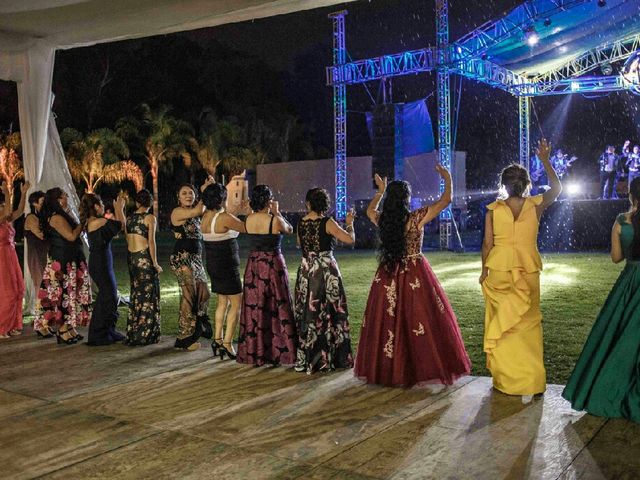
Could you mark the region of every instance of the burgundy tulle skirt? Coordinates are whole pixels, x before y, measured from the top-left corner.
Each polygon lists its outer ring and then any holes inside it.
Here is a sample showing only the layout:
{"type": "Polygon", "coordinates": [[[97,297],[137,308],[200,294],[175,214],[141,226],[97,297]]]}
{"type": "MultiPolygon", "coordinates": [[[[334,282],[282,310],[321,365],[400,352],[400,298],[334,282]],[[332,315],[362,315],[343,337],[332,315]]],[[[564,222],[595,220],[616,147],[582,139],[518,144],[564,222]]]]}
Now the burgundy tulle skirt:
{"type": "Polygon", "coordinates": [[[5,335],[13,330],[22,330],[22,309],[24,290],[24,284],[22,272],[18,260],[13,240],[14,236],[14,231],[12,225],[7,222],[0,223],[0,335],[5,335]]]}
{"type": "Polygon", "coordinates": [[[471,366],[455,315],[443,290],[426,259],[421,255],[411,257],[392,271],[379,267],[374,279],[367,302],[355,364],[355,375],[367,382],[381,385],[410,387],[418,384],[431,383],[452,384],[459,376],[469,375],[471,366]]]}
{"type": "Polygon", "coordinates": [[[259,366],[266,364],[277,365],[289,365],[295,363],[296,357],[297,334],[294,320],[287,268],[283,255],[279,252],[270,252],[259,251],[250,253],[244,275],[243,300],[240,321],[237,362],[259,366]]]}

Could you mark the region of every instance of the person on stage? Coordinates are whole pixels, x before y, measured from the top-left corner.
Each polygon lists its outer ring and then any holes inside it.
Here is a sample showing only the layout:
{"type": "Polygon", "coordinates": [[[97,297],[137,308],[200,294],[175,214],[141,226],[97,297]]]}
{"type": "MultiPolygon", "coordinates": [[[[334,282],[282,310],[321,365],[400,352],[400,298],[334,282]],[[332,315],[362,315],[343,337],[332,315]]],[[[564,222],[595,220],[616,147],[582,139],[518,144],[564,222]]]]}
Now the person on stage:
{"type": "Polygon", "coordinates": [[[613,418],[620,417],[640,423],[640,373],[638,366],[640,359],[640,178],[636,178],[631,182],[629,198],[632,206],[629,211],[619,215],[613,225],[611,240],[611,259],[615,264],[626,260],[626,264],[608,296],[594,324],[562,395],[577,410],[584,410],[594,415],[613,418]]]}
{"type": "Polygon", "coordinates": [[[122,231],[125,220],[124,211],[125,198],[120,196],[114,204],[114,219],[108,219],[104,217],[105,207],[99,195],[87,192],[81,199],[80,212],[81,223],[86,225],[89,247],[89,275],[98,288],[98,293],[94,304],[89,327],[87,345],[92,346],[101,346],[108,345],[124,340],[125,336],[115,330],[118,317],[118,296],[111,249],[111,240],[122,231]]]}
{"type": "Polygon", "coordinates": [[[217,295],[217,305],[215,313],[214,336],[212,344],[213,355],[232,359],[236,359],[236,353],[232,344],[239,318],[242,299],[242,284],[239,271],[240,265],[239,248],[237,240],[238,235],[245,232],[244,222],[224,210],[227,198],[227,191],[225,186],[216,182],[208,186],[203,192],[203,202],[207,210],[202,219],[202,230],[206,255],[206,269],[211,281],[211,291],[217,295]]]}
{"type": "MultiPolygon", "coordinates": [[[[45,194],[41,191],[35,191],[29,195],[28,200],[31,212],[26,215],[24,225],[24,235],[27,251],[27,260],[28,270],[31,278],[34,295],[35,298],[40,287],[44,270],[47,262],[48,248],[48,243],[40,226],[40,220],[39,216],[44,202],[45,194]]],[[[39,338],[50,338],[54,335],[48,329],[34,324],[34,330],[39,338]]],[[[35,307],[35,300],[32,305],[35,307]]]]}
{"type": "MultiPolygon", "coordinates": [[[[201,201],[196,202],[197,194],[195,188],[189,184],[182,184],[178,190],[178,206],[171,212],[171,225],[176,241],[173,253],[170,258],[170,266],[176,277],[181,290],[178,337],[175,342],[175,347],[191,351],[197,350],[201,346],[198,340],[200,336],[211,339],[213,334],[207,311],[210,296],[201,253],[202,248],[201,217],[206,209],[201,201]]],[[[205,189],[214,182],[213,177],[208,177],[201,189],[205,189]]]]}
{"type": "Polygon", "coordinates": [[[22,185],[20,201],[15,211],[13,210],[11,192],[6,182],[2,182],[0,186],[0,321],[0,338],[7,338],[21,334],[23,325],[22,316],[23,310],[24,280],[17,256],[14,243],[15,231],[12,223],[24,213],[27,192],[30,186],[28,182],[22,185]]]}
{"type": "Polygon", "coordinates": [[[135,194],[135,211],[128,217],[125,227],[126,238],[128,246],[128,265],[130,280],[130,302],[126,333],[126,344],[130,346],[140,346],[158,343],[161,335],[160,294],[159,274],[163,271],[157,260],[156,231],[157,219],[150,211],[153,201],[153,196],[148,190],[142,189],[135,194]]]}
{"type": "Polygon", "coordinates": [[[537,153],[544,165],[550,182],[550,189],[543,194],[532,197],[528,195],[530,181],[526,169],[514,163],[502,170],[500,182],[501,195],[498,200],[487,206],[484,237],[482,248],[482,272],[479,279],[485,299],[484,351],[487,357],[487,367],[492,375],[494,388],[506,394],[523,396],[524,403],[530,401],[533,395],[543,393],[546,388],[546,377],[543,356],[542,317],[540,309],[540,274],[542,263],[537,247],[539,221],[544,210],[556,200],[562,190],[560,181],[549,160],[550,145],[543,139],[539,144],[537,153]]]}
{"type": "Polygon", "coordinates": [[[329,371],[339,368],[351,368],[353,364],[347,302],[341,275],[333,251],[336,240],[349,245],[355,242],[354,222],[355,214],[353,210],[347,213],[345,230],[326,213],[329,209],[330,201],[327,191],[321,188],[313,188],[307,192],[305,202],[307,213],[299,222],[297,228],[297,240],[303,255],[297,274],[294,312],[299,339],[295,371],[311,374],[315,371],[329,371]]]}
{"type": "Polygon", "coordinates": [[[58,344],[74,344],[85,338],[75,330],[76,325],[87,326],[91,316],[91,294],[89,274],[80,236],[85,225],[77,222],[68,211],[68,195],[61,189],[56,187],[46,191],[41,217],[41,228],[49,242],[49,254],[38,296],[35,324],[44,329],[53,326],[57,327],[56,335],[58,344]]]}
{"type": "Polygon", "coordinates": [[[640,146],[635,145],[632,151],[627,155],[626,160],[626,165],[628,169],[628,178],[629,192],[634,179],[640,177],[640,146]]]}
{"type": "Polygon", "coordinates": [[[280,212],[278,202],[274,200],[271,190],[267,185],[256,185],[252,192],[250,203],[253,213],[249,214],[245,220],[245,229],[250,242],[250,252],[244,275],[243,299],[240,321],[237,362],[261,367],[266,364],[275,365],[293,365],[296,359],[297,333],[292,307],[287,268],[284,257],[281,252],[281,245],[283,234],[293,234],[293,228],[280,212]]]}
{"type": "Polygon", "coordinates": [[[436,203],[410,211],[411,187],[407,181],[393,181],[387,186],[386,178],[374,177],[378,191],[368,206],[367,217],[378,227],[380,239],[379,254],[379,265],[372,283],[365,310],[355,364],[355,375],[368,383],[388,386],[405,387],[429,383],[452,384],[457,378],[469,374],[471,366],[455,315],[443,290],[429,264],[421,252],[425,225],[437,217],[451,203],[451,175],[439,164],[435,168],[445,182],[445,190],[436,203]]]}
{"type": "Polygon", "coordinates": [[[600,198],[605,199],[612,199],[616,193],[615,190],[617,175],[621,168],[620,156],[615,153],[615,148],[613,145],[609,145],[599,159],[600,173],[600,198]]]}

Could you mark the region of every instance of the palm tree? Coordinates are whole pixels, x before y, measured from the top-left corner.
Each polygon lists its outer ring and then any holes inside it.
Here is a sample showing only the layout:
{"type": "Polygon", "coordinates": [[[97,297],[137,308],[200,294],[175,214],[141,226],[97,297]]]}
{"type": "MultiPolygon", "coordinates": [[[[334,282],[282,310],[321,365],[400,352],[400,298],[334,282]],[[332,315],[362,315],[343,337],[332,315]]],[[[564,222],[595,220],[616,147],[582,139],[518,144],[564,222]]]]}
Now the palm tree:
{"type": "Polygon", "coordinates": [[[127,180],[133,181],[137,190],[141,189],[143,176],[139,167],[130,160],[119,160],[129,155],[129,150],[125,142],[115,132],[106,128],[95,130],[84,136],[79,132],[73,129],[67,128],[62,132],[61,141],[65,149],[70,172],[76,182],[85,182],[87,193],[94,193],[99,183],[117,183],[127,180]]]}
{"type": "Polygon", "coordinates": [[[13,187],[15,180],[25,177],[20,156],[21,148],[21,139],[19,131],[2,136],[0,139],[0,181],[5,181],[10,191],[13,191],[13,187]]]}
{"type": "Polygon", "coordinates": [[[130,143],[137,143],[143,145],[143,153],[148,165],[152,177],[154,202],[153,207],[155,215],[159,215],[158,200],[158,177],[161,169],[171,174],[173,165],[172,160],[185,152],[185,147],[193,136],[193,129],[189,123],[168,115],[172,107],[165,105],[161,105],[154,109],[145,103],[140,106],[141,113],[139,117],[126,117],[119,119],[116,123],[116,131],[126,140],[130,143]]]}

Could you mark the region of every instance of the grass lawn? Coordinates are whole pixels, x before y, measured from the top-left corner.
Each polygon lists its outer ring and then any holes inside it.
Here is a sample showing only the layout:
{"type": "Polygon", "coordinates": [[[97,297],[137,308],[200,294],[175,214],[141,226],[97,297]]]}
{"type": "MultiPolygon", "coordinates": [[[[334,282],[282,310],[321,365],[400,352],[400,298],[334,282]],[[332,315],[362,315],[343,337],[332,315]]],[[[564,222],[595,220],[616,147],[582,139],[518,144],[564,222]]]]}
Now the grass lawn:
{"type": "MultiPolygon", "coordinates": [[[[623,266],[611,263],[608,255],[597,253],[581,253],[577,254],[544,254],[543,258],[545,270],[542,274],[542,310],[544,318],[545,362],[549,382],[564,384],[568,377],[596,316],[623,266]]],[[[458,254],[437,252],[427,252],[427,257],[444,288],[457,315],[465,343],[473,364],[473,375],[487,375],[482,347],[484,304],[480,287],[477,281],[480,268],[479,253],[458,254]]],[[[369,290],[376,266],[375,251],[338,251],[337,256],[343,276],[349,305],[354,349],[359,339],[361,321],[369,290]]],[[[177,330],[179,291],[176,281],[168,265],[173,241],[163,233],[159,239],[159,257],[164,270],[161,276],[162,296],[162,330],[164,334],[175,334],[177,330]]],[[[128,295],[129,281],[126,260],[126,248],[122,240],[116,239],[113,247],[116,272],[120,292],[128,295]]],[[[286,258],[289,268],[291,287],[295,286],[295,276],[299,261],[299,253],[289,244],[286,249],[286,258]]],[[[125,329],[127,310],[123,307],[120,312],[119,328],[125,329]]],[[[241,248],[241,257],[246,257],[246,248],[241,248]]],[[[210,305],[211,315],[216,305],[214,300],[210,305]]]]}

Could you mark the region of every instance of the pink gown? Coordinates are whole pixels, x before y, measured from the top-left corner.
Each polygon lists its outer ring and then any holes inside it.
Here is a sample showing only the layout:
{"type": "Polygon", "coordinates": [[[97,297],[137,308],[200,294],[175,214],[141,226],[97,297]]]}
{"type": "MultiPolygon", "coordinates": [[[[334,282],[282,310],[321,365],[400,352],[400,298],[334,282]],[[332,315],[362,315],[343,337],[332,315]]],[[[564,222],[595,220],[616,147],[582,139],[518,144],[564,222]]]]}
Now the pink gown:
{"type": "Polygon", "coordinates": [[[24,286],[24,282],[22,272],[19,265],[14,242],[15,231],[11,223],[5,221],[0,224],[0,329],[0,335],[5,335],[15,329],[22,330],[22,321],[24,286]]]}

